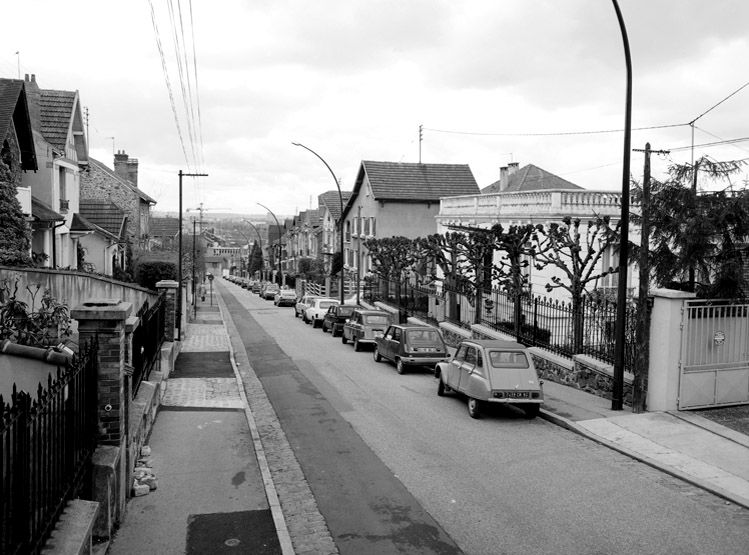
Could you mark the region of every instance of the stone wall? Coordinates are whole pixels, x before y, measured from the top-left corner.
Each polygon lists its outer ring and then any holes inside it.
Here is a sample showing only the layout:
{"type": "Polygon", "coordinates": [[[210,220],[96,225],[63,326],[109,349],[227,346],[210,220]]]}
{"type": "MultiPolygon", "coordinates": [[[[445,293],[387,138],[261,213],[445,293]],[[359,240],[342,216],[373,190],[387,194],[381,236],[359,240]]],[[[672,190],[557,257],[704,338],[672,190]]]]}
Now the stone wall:
{"type": "Polygon", "coordinates": [[[135,239],[136,245],[142,234],[140,227],[141,217],[141,200],[138,194],[127,185],[119,181],[93,164],[91,164],[88,170],[81,173],[80,184],[80,197],[86,199],[92,199],[109,200],[125,212],[128,217],[127,226],[127,234],[135,239]]]}

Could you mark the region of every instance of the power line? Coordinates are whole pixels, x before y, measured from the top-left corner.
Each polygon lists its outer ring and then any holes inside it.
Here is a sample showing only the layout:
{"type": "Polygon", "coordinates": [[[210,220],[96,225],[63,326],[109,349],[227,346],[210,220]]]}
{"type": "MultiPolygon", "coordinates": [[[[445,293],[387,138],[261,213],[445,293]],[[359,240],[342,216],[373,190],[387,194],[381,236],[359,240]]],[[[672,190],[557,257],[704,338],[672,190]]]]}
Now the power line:
{"type": "MultiPolygon", "coordinates": [[[[617,133],[623,132],[623,129],[588,130],[578,131],[548,132],[531,133],[527,132],[519,133],[502,132],[494,133],[475,132],[437,129],[424,127],[424,130],[440,133],[464,135],[485,136],[522,137],[532,137],[537,136],[541,137],[552,136],[591,135],[617,133]]],[[[670,124],[633,128],[632,131],[638,131],[681,127],[690,125],[688,123],[681,123],[677,124],[670,124]]]]}
{"type": "Polygon", "coordinates": [[[742,137],[733,139],[723,140],[695,145],[690,145],[678,147],[668,149],[672,151],[679,151],[688,150],[692,149],[696,147],[709,147],[725,145],[729,145],[742,142],[749,141],[749,137],[742,137]]]}
{"type": "Polygon", "coordinates": [[[734,91],[724,98],[709,108],[688,123],[693,126],[695,122],[711,111],[716,108],[729,99],[748,86],[749,86],[749,82],[747,82],[734,91]]]}

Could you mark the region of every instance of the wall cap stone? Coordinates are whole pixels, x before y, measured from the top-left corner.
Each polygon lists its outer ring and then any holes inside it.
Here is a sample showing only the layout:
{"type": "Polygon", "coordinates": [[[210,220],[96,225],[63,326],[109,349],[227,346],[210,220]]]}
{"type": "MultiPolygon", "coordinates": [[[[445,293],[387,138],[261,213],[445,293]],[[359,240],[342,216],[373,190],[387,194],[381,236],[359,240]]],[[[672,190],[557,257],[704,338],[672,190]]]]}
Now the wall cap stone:
{"type": "Polygon", "coordinates": [[[493,329],[487,326],[480,324],[472,324],[471,327],[472,332],[476,332],[481,335],[487,336],[492,338],[511,341],[515,342],[517,341],[515,337],[510,335],[493,329]]]}
{"type": "Polygon", "coordinates": [[[399,311],[399,309],[388,305],[382,302],[378,301],[377,301],[373,304],[379,309],[388,312],[392,314],[397,314],[399,311]]]}
{"type": "Polygon", "coordinates": [[[569,371],[573,370],[574,366],[574,361],[568,358],[538,347],[529,347],[528,350],[534,356],[544,359],[569,371]]]}
{"type": "Polygon", "coordinates": [[[127,333],[132,333],[139,325],[141,319],[136,316],[130,316],[126,318],[125,328],[127,333]]]}
{"type": "Polygon", "coordinates": [[[448,331],[466,338],[471,338],[471,332],[461,327],[451,323],[447,322],[440,322],[439,327],[448,331]]]}
{"type": "Polygon", "coordinates": [[[649,291],[650,296],[678,299],[692,299],[696,298],[696,294],[692,292],[688,292],[663,288],[656,288],[649,291]]]}
{"type": "MultiPolygon", "coordinates": [[[[614,370],[613,365],[599,360],[588,355],[578,354],[573,356],[573,361],[593,370],[598,373],[613,378],[614,370]]],[[[631,384],[634,377],[632,373],[628,372],[624,372],[624,381],[631,384]]]]}
{"type": "Polygon", "coordinates": [[[86,302],[71,310],[71,317],[77,320],[126,320],[132,311],[132,303],[128,302],[116,301],[116,304],[103,304],[106,300],[99,299],[86,302]]]}
{"type": "Polygon", "coordinates": [[[156,283],[156,287],[157,289],[166,288],[172,288],[176,289],[178,286],[178,282],[175,280],[162,280],[156,283]]]}

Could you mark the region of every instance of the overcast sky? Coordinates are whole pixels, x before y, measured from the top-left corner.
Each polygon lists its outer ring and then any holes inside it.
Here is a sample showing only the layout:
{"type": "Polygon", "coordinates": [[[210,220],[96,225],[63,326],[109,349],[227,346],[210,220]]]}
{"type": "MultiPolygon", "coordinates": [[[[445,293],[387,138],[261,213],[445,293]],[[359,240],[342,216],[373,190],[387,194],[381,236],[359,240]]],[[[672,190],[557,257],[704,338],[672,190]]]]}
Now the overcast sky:
{"type": "MultiPolygon", "coordinates": [[[[283,216],[317,205],[317,195],[335,187],[331,175],[318,159],[290,142],[300,142],[319,152],[341,180],[343,190],[352,190],[360,160],[419,162],[418,127],[423,124],[422,162],[469,164],[480,187],[493,183],[507,162],[532,163],[588,189],[621,189],[623,134],[568,134],[572,132],[623,129],[625,99],[625,67],[622,40],[612,3],[607,0],[320,0],[316,2],[297,0],[153,0],[153,21],[150,1],[74,0],[65,4],[43,0],[26,0],[4,4],[0,76],[14,78],[33,73],[42,89],[79,90],[83,106],[89,108],[89,154],[112,167],[113,147],[139,159],[140,188],[158,200],[157,211],[177,210],[178,170],[208,173],[209,177],[184,181],[184,207],[262,214],[258,201],[283,216]],[[152,20],[157,27],[188,161],[179,138],[152,20]],[[170,5],[176,22],[182,9],[182,28],[177,23],[182,79],[178,67],[170,5]]],[[[619,0],[631,44],[634,77],[633,128],[686,124],[749,82],[749,3],[744,0],[619,0]]],[[[749,137],[749,90],[748,86],[696,121],[695,144],[749,137]]],[[[633,131],[634,148],[674,149],[691,145],[690,126],[633,131]]],[[[729,145],[696,148],[695,156],[707,154],[719,160],[749,158],[749,141],[729,145]]],[[[653,161],[656,178],[670,162],[690,162],[689,148],[653,161]]],[[[643,154],[632,153],[632,174],[641,178],[643,154]]]]}

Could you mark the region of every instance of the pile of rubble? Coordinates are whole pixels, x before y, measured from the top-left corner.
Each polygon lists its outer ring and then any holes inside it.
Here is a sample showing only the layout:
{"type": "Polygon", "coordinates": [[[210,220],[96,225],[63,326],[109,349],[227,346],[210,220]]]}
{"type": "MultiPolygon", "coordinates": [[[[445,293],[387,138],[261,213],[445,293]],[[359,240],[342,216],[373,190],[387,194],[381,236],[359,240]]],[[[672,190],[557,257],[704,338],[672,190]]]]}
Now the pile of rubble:
{"type": "Polygon", "coordinates": [[[137,461],[133,473],[133,495],[137,497],[146,495],[151,491],[157,489],[158,483],[152,467],[151,450],[149,446],[143,446],[140,451],[140,457],[137,461]]]}

